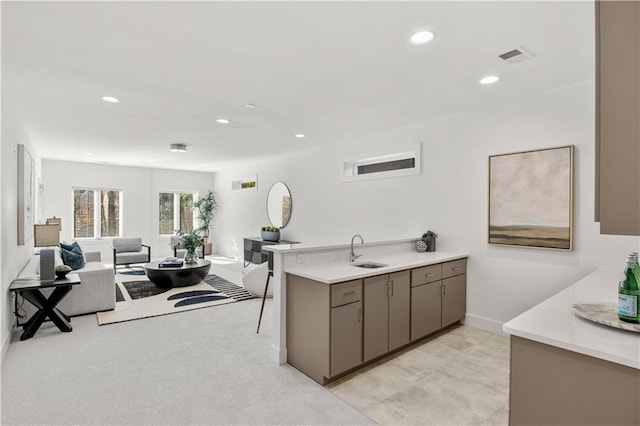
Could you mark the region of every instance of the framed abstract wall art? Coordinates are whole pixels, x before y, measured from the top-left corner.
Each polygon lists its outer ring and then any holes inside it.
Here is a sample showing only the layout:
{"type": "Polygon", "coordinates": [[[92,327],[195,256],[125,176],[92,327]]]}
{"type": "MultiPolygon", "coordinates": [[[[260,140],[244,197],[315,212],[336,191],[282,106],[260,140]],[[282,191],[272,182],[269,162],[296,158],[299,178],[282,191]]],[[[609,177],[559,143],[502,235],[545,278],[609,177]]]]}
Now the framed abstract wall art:
{"type": "Polygon", "coordinates": [[[498,245],[543,248],[571,251],[573,247],[573,169],[574,145],[489,156],[489,206],[488,243],[498,245]]]}

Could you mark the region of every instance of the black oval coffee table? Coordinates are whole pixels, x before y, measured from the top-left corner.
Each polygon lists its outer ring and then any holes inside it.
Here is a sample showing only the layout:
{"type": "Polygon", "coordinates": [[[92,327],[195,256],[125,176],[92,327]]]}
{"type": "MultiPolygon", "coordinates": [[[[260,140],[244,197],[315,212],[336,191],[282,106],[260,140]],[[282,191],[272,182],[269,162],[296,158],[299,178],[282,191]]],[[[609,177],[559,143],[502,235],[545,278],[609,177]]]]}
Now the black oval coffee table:
{"type": "Polygon", "coordinates": [[[162,261],[154,261],[144,265],[145,272],[150,281],[160,287],[167,288],[191,286],[200,283],[207,275],[211,266],[211,262],[203,259],[198,259],[197,263],[191,264],[184,263],[182,267],[160,267],[159,264],[162,261]]]}

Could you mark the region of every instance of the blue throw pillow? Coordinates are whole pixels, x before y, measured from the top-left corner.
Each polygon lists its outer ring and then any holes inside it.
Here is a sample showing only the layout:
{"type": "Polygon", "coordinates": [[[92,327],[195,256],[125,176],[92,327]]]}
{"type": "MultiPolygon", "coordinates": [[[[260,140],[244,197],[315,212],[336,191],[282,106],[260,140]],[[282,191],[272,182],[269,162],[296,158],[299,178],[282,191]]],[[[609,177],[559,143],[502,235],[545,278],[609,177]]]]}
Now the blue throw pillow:
{"type": "Polygon", "coordinates": [[[82,249],[81,248],[77,242],[78,241],[74,241],[72,244],[68,244],[60,243],[61,248],[72,252],[76,254],[83,255],[82,249]]]}
{"type": "Polygon", "coordinates": [[[82,254],[78,254],[72,251],[66,249],[61,247],[61,253],[64,264],[70,266],[74,270],[82,269],[85,265],[84,257],[82,254]]]}

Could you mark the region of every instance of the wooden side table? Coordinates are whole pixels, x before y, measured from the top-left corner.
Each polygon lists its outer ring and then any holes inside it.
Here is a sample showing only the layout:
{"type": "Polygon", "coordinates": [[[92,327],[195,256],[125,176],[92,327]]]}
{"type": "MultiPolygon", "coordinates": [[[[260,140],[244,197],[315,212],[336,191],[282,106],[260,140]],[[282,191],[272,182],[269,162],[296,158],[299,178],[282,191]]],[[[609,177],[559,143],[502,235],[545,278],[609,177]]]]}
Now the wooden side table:
{"type": "Polygon", "coordinates": [[[20,294],[38,309],[28,321],[22,326],[24,330],[20,338],[21,341],[31,338],[37,331],[45,320],[48,318],[63,332],[72,332],[72,327],[70,323],[70,318],[56,307],[71,290],[73,285],[77,285],[81,284],[81,280],[77,274],[69,274],[64,278],[51,281],[42,281],[38,279],[16,279],[10,285],[9,290],[20,294]],[[42,289],[53,288],[53,292],[48,297],[43,294],[42,289]]]}

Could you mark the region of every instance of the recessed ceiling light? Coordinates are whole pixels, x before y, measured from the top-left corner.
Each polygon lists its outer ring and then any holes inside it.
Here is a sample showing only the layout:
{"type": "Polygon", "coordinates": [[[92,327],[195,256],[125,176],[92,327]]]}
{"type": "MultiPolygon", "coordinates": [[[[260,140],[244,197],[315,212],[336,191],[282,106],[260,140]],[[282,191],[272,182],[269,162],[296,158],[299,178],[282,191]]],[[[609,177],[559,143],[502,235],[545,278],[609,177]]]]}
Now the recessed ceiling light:
{"type": "Polygon", "coordinates": [[[495,83],[501,79],[497,76],[493,75],[490,75],[485,77],[480,80],[479,81],[480,84],[486,85],[495,83]]]}
{"type": "Polygon", "coordinates": [[[119,99],[111,96],[103,96],[101,99],[106,102],[115,103],[119,103],[120,101],[119,99]]]}
{"type": "Polygon", "coordinates": [[[175,152],[186,152],[187,150],[187,146],[183,144],[170,144],[170,151],[175,152]]]}
{"type": "Polygon", "coordinates": [[[434,39],[435,35],[435,34],[429,31],[420,31],[413,34],[410,39],[410,42],[415,45],[422,45],[426,44],[430,42],[434,39]]]}
{"type": "Polygon", "coordinates": [[[257,108],[257,105],[249,103],[248,102],[245,106],[248,108],[254,109],[257,108]]]}
{"type": "Polygon", "coordinates": [[[305,138],[306,135],[301,133],[300,133],[293,135],[297,138],[305,138]]]}
{"type": "Polygon", "coordinates": [[[85,152],[84,155],[88,156],[92,156],[94,154],[90,152],[85,152]]]}
{"type": "Polygon", "coordinates": [[[219,119],[217,119],[216,122],[222,124],[228,124],[231,122],[227,119],[221,118],[219,119]]]}

